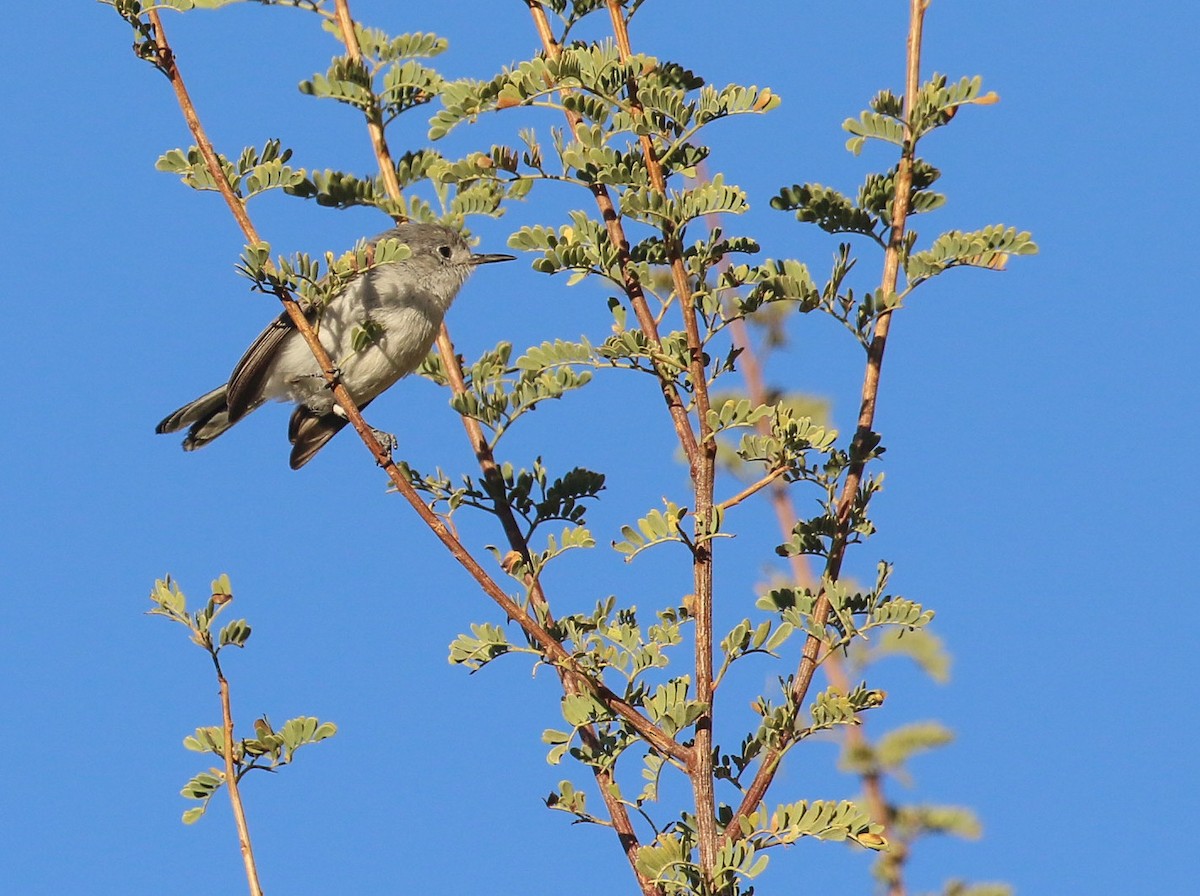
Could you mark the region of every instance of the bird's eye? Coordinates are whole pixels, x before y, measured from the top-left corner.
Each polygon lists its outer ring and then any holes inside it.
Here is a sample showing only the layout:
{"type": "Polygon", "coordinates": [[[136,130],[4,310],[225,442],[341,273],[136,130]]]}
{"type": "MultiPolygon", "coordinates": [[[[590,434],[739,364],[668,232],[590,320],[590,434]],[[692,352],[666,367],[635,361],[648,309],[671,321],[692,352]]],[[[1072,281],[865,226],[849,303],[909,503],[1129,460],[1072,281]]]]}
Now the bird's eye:
{"type": "Polygon", "coordinates": [[[451,247],[444,245],[438,248],[438,252],[443,258],[448,259],[451,257],[452,253],[451,247]]]}

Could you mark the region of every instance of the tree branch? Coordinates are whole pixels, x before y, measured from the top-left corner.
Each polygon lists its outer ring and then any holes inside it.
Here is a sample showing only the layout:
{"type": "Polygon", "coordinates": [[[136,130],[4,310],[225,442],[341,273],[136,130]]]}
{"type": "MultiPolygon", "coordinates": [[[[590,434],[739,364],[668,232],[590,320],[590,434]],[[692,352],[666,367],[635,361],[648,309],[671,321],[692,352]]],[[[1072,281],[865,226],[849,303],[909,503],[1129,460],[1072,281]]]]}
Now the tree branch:
{"type": "MultiPolygon", "coordinates": [[[[892,316],[892,311],[885,311],[877,319],[868,352],[856,432],[851,444],[850,463],[838,504],[838,528],[832,540],[825,573],[832,581],[839,578],[850,535],[850,520],[855,498],[862,479],[869,452],[866,447],[873,431],[881,369],[892,316]]],[[[908,123],[920,84],[920,56],[924,16],[929,0],[910,0],[910,21],[907,39],[905,93],[904,97],[905,139],[896,179],[891,229],[885,254],[880,290],[882,296],[895,293],[898,281],[906,222],[909,210],[915,144],[908,123]]],[[[793,742],[785,737],[783,743],[767,752],[742,802],[725,831],[725,838],[735,839],[740,836],[740,821],[757,809],[773,779],[783,755],[793,742]]],[[[791,689],[791,698],[797,706],[803,706],[820,658],[822,639],[810,633],[803,647],[801,661],[791,689]]],[[[821,591],[814,608],[814,617],[823,624],[829,619],[830,603],[827,592],[821,591]]]]}
{"type": "MultiPolygon", "coordinates": [[[[373,149],[377,159],[386,190],[390,198],[397,202],[401,200],[401,192],[394,163],[386,142],[380,109],[373,104],[367,116],[367,125],[373,149]]],[[[334,18],[349,57],[360,65],[364,64],[361,50],[348,4],[345,0],[335,0],[334,18]]]]}
{"type": "MultiPolygon", "coordinates": [[[[785,466],[776,468],[760,479],[732,497],[716,505],[719,510],[724,511],[742,502],[767,487],[776,483],[780,476],[788,472],[789,467],[785,466]]],[[[751,400],[763,403],[751,393],[751,400]]]]}
{"type": "MultiPolygon", "coordinates": [[[[689,369],[700,437],[696,451],[688,454],[694,495],[696,538],[693,554],[693,615],[695,627],[694,659],[696,682],[696,699],[706,707],[694,724],[695,736],[692,761],[688,770],[693,790],[701,873],[708,887],[714,887],[713,874],[719,842],[716,813],[713,742],[714,679],[713,656],[713,562],[711,532],[717,444],[708,422],[709,401],[703,347],[690,280],[684,266],[680,234],[673,225],[663,226],[662,232],[673,284],[683,319],[689,352],[689,369]]],[[[606,0],[619,57],[625,63],[632,54],[628,29],[619,0],[606,0]]],[[[653,189],[663,197],[667,196],[665,175],[648,133],[638,138],[653,189]]],[[[628,100],[636,116],[642,113],[633,77],[627,82],[628,100]]]]}

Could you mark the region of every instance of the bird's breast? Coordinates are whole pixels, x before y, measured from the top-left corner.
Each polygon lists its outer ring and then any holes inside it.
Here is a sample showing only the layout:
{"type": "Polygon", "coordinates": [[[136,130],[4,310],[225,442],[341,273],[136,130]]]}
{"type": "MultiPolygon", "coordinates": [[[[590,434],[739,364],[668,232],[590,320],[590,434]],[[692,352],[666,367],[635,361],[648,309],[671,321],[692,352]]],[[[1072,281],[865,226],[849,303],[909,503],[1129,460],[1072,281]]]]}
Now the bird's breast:
{"type": "Polygon", "coordinates": [[[381,309],[345,326],[331,341],[330,351],[342,373],[343,382],[356,401],[366,401],[375,397],[402,377],[416,369],[431,349],[442,319],[421,308],[409,306],[405,307],[381,309]]]}

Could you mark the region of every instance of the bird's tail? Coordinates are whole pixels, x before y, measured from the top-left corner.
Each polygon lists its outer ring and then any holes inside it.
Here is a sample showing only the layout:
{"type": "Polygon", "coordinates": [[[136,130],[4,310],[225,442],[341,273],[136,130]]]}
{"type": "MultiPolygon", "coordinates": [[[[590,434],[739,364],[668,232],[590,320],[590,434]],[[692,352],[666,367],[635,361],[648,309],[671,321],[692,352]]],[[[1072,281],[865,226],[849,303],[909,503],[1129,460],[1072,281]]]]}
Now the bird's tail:
{"type": "Polygon", "coordinates": [[[319,414],[301,404],[296,407],[290,419],[288,436],[293,447],[290,458],[290,467],[295,470],[303,466],[335,435],[348,423],[346,418],[333,413],[319,414]]]}
{"type": "Polygon", "coordinates": [[[227,403],[227,385],[222,385],[176,410],[159,423],[156,428],[157,433],[173,433],[188,427],[188,432],[182,443],[185,451],[196,450],[221,435],[236,422],[230,419],[227,403]]]}

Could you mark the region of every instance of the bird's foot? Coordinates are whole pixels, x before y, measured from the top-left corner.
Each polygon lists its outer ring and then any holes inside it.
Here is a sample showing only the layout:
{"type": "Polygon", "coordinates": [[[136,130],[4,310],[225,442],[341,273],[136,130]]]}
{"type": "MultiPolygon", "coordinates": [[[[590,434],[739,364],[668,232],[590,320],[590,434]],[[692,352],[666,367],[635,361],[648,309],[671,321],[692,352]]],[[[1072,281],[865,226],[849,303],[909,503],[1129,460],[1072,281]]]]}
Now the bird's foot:
{"type": "Polygon", "coordinates": [[[389,459],[398,446],[398,440],[394,434],[371,427],[370,429],[373,436],[379,443],[384,453],[389,459]]]}

